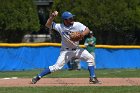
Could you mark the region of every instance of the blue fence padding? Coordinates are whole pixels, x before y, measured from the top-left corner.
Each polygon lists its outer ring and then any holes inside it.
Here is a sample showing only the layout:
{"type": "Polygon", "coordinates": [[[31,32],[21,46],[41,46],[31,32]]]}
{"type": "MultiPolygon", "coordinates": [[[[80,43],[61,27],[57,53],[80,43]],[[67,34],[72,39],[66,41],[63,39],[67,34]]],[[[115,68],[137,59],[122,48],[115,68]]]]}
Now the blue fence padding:
{"type": "Polygon", "coordinates": [[[0,55],[1,59],[0,66],[0,70],[24,70],[40,68],[45,68],[49,66],[49,65],[53,65],[55,62],[59,54],[60,50],[60,48],[58,47],[25,47],[13,48],[9,47],[11,48],[0,48],[0,55]]]}
{"type": "Polygon", "coordinates": [[[96,49],[96,58],[97,68],[140,68],[140,49],[96,49]]]}
{"type": "MultiPolygon", "coordinates": [[[[59,55],[60,51],[60,47],[45,46],[43,47],[0,47],[0,71],[5,71],[22,70],[27,70],[41,68],[45,68],[49,66],[54,64],[56,61],[59,55]]],[[[96,51],[96,65],[97,69],[100,68],[140,68],[140,49],[108,49],[96,48],[95,53],[96,51]]],[[[80,62],[81,66],[83,69],[87,69],[87,65],[86,62],[80,62]]],[[[64,68],[65,70],[67,67],[67,65],[65,65],[64,68]]]]}

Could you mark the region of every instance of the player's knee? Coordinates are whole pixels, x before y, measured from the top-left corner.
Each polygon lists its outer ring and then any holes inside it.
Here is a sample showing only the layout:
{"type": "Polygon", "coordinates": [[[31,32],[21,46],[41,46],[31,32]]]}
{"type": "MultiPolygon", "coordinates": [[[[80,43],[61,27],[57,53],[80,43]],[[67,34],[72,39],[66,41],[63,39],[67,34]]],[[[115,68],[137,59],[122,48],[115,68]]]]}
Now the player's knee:
{"type": "Polygon", "coordinates": [[[61,69],[61,68],[55,65],[51,66],[49,66],[50,71],[53,72],[54,72],[61,69]]]}
{"type": "Polygon", "coordinates": [[[95,66],[95,62],[90,62],[89,61],[88,66],[95,66]]]}
{"type": "Polygon", "coordinates": [[[94,56],[93,58],[93,56],[89,58],[87,62],[88,62],[88,66],[95,66],[94,56]]]}

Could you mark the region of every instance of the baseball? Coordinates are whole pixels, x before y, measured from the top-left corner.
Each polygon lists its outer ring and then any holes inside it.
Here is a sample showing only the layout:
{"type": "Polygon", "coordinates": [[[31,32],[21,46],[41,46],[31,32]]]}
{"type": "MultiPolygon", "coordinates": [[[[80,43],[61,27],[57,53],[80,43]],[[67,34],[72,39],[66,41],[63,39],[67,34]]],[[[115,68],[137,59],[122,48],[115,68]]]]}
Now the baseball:
{"type": "Polygon", "coordinates": [[[53,14],[58,15],[58,12],[56,11],[53,12],[55,13],[53,14]]]}

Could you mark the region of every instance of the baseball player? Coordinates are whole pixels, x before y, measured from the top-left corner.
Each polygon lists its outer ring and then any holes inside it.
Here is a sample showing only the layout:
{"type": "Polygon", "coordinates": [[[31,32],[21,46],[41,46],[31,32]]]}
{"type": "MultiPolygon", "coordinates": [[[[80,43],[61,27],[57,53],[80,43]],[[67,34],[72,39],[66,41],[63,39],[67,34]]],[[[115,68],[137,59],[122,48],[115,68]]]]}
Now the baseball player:
{"type": "MultiPolygon", "coordinates": [[[[50,66],[44,70],[36,76],[31,80],[31,83],[34,84],[44,76],[49,74],[53,72],[61,69],[71,58],[75,57],[88,63],[88,68],[90,76],[89,81],[89,82],[93,84],[97,84],[101,83],[96,77],[94,67],[95,66],[94,57],[85,49],[79,47],[79,42],[82,38],[90,32],[89,28],[87,27],[83,24],[79,22],[75,22],[73,18],[75,15],[67,11],[63,12],[61,17],[62,17],[63,22],[61,23],[57,23],[53,22],[54,18],[58,15],[58,12],[56,11],[54,11],[50,16],[47,21],[45,25],[47,27],[55,30],[59,32],[61,36],[61,45],[62,43],[60,54],[55,64],[51,66],[50,66]],[[79,32],[80,34],[79,41],[73,41],[70,37],[71,33],[73,33],[74,32],[79,32]]],[[[78,38],[78,35],[77,36],[78,38]]]]}
{"type": "Polygon", "coordinates": [[[95,51],[96,39],[93,35],[93,33],[94,32],[90,31],[88,39],[87,37],[84,44],[86,47],[87,51],[93,55],[95,58],[95,51]]]}

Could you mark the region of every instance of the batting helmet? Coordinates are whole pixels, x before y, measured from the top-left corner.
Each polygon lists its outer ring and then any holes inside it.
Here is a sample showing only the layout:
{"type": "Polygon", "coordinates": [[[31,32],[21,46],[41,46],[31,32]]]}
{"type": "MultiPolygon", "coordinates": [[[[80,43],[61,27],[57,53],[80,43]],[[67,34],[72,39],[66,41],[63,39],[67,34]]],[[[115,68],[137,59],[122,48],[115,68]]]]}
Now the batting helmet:
{"type": "Polygon", "coordinates": [[[76,16],[71,13],[67,11],[66,11],[62,13],[62,19],[68,19],[73,17],[76,16]]]}

